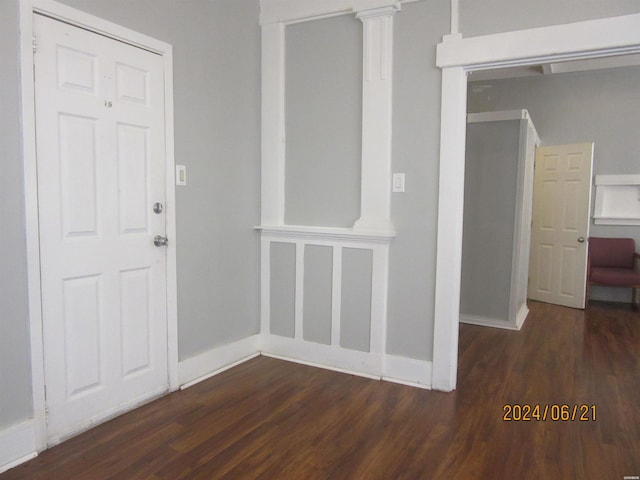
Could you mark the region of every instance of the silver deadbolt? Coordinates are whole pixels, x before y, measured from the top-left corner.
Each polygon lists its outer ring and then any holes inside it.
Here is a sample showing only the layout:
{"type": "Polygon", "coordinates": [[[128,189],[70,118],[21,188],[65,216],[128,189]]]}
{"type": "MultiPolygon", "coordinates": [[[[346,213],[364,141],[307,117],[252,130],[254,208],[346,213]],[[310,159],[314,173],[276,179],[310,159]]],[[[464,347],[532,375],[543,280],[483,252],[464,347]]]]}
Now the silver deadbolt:
{"type": "Polygon", "coordinates": [[[153,205],[153,209],[154,213],[158,214],[162,213],[163,209],[163,207],[162,203],[158,202],[153,205]]]}
{"type": "Polygon", "coordinates": [[[585,242],[585,238],[584,237],[580,237],[576,240],[580,243],[584,243],[585,242]]]}
{"type": "Polygon", "coordinates": [[[160,247],[167,246],[168,244],[168,240],[167,236],[156,235],[154,238],[154,244],[156,247],[160,247]]]}

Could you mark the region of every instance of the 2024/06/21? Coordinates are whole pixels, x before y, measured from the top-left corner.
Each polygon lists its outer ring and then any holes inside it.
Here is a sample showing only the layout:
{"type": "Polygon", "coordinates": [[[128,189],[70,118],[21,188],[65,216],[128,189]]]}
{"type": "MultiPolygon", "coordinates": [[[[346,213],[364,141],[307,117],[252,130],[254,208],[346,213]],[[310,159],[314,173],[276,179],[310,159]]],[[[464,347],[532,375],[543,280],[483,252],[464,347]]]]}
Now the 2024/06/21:
{"type": "Polygon", "coordinates": [[[596,421],[596,405],[580,404],[575,404],[571,405],[567,404],[536,404],[532,405],[526,404],[505,404],[503,407],[503,421],[545,421],[549,420],[554,421],[596,421]]]}

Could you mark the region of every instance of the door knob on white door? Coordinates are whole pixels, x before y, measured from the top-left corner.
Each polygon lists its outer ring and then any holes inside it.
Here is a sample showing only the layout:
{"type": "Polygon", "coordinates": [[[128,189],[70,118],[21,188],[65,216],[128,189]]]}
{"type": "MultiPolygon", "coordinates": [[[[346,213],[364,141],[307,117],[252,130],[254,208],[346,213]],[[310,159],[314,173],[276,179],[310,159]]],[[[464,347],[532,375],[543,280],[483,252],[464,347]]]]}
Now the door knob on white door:
{"type": "Polygon", "coordinates": [[[580,243],[584,243],[585,242],[585,238],[584,237],[580,237],[576,240],[580,243]]]}
{"type": "Polygon", "coordinates": [[[166,236],[156,235],[154,238],[154,244],[156,247],[160,247],[167,246],[168,244],[168,237],[166,236]]]}

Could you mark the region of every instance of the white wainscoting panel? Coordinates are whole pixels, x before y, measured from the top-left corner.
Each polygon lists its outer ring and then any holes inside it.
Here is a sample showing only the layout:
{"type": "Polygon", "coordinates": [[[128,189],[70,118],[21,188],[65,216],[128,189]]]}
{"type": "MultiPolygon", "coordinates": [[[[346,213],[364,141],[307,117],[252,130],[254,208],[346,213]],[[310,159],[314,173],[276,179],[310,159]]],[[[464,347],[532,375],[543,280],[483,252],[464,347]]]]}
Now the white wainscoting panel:
{"type": "MultiPolygon", "coordinates": [[[[264,355],[380,379],[385,373],[385,360],[389,247],[391,236],[369,235],[348,229],[285,226],[281,227],[262,227],[262,260],[261,351],[264,355]],[[342,311],[343,280],[343,253],[345,249],[363,249],[371,252],[370,292],[369,345],[367,352],[341,346],[342,311]],[[328,345],[305,340],[302,334],[304,326],[304,294],[305,250],[306,246],[324,246],[332,248],[331,301],[331,343],[328,345]],[[289,243],[296,246],[295,296],[296,323],[293,338],[271,334],[271,292],[270,288],[271,272],[271,257],[270,252],[272,243],[289,243]]],[[[390,378],[424,386],[430,384],[431,369],[428,361],[417,367],[414,361],[406,368],[391,359],[393,369],[390,378]]]]}

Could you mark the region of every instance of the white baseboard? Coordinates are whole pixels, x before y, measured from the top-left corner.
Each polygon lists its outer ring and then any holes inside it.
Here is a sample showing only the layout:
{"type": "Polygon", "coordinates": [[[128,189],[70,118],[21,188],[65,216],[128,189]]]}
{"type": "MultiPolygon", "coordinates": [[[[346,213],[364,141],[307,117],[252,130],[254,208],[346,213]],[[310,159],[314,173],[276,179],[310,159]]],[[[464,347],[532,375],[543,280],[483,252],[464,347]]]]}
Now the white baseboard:
{"type": "Polygon", "coordinates": [[[317,363],[287,356],[264,352],[260,354],[266,357],[273,358],[289,362],[321,369],[357,376],[374,380],[380,380],[380,376],[367,374],[342,368],[317,363]]]}
{"type": "Polygon", "coordinates": [[[262,335],[262,355],[273,357],[308,365],[376,379],[380,379],[382,360],[380,355],[361,351],[347,349],[339,347],[274,335],[262,335]]]}
{"type": "Polygon", "coordinates": [[[498,328],[517,331],[521,328],[517,326],[514,323],[503,320],[495,319],[481,316],[464,314],[460,314],[460,321],[461,323],[498,328]]]}
{"type": "Polygon", "coordinates": [[[30,419],[1,431],[0,432],[0,474],[8,470],[37,456],[36,433],[36,429],[35,420],[30,419]]]}
{"type": "Polygon", "coordinates": [[[384,364],[382,378],[383,380],[419,388],[428,389],[432,389],[432,374],[433,366],[431,361],[421,360],[405,357],[393,355],[384,355],[384,364]]]}
{"type": "Polygon", "coordinates": [[[262,350],[262,355],[311,366],[364,377],[372,379],[388,381],[425,389],[431,389],[432,367],[433,362],[392,355],[380,355],[321,344],[272,335],[267,335],[263,337],[262,350]]]}
{"type": "Polygon", "coordinates": [[[528,315],[529,311],[529,310],[525,302],[520,308],[517,314],[516,319],[516,323],[515,325],[517,330],[521,329],[528,315]]]}
{"type": "Polygon", "coordinates": [[[259,355],[260,335],[257,334],[228,344],[220,346],[198,355],[180,362],[178,366],[178,378],[181,390],[217,374],[223,371],[258,355],[259,355]]]}

